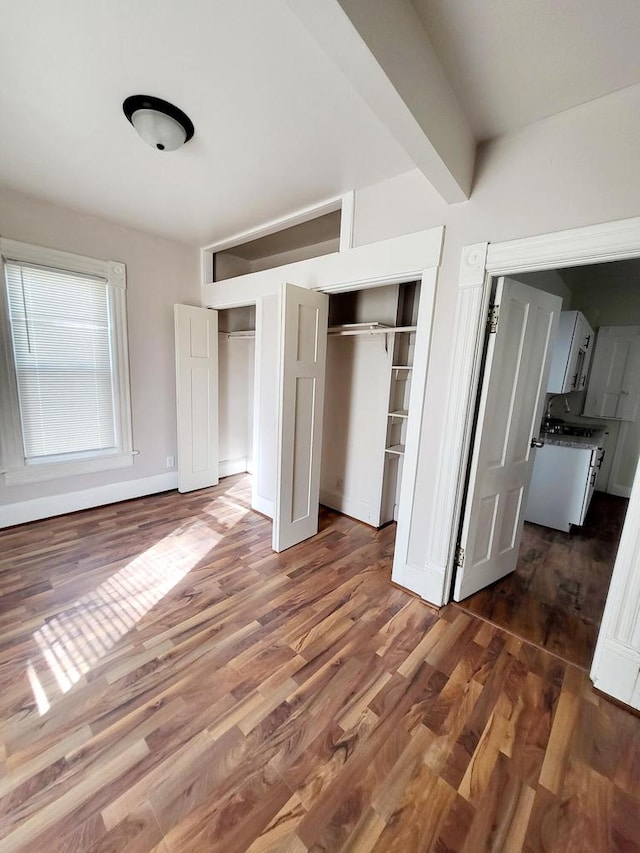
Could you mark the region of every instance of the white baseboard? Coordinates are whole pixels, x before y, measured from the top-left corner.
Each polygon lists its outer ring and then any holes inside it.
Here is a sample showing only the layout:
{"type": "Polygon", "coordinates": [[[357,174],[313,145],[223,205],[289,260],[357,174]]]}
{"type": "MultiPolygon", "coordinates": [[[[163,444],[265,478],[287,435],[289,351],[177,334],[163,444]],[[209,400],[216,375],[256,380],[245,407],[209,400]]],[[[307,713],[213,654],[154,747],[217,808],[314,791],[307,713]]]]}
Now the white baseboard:
{"type": "Polygon", "coordinates": [[[323,490],[320,490],[319,500],[321,504],[362,522],[374,526],[378,526],[379,518],[372,518],[372,514],[371,505],[367,502],[350,498],[344,495],[323,490]]]}
{"type": "Polygon", "coordinates": [[[7,527],[32,521],[113,503],[160,492],[176,489],[178,476],[176,471],[139,479],[124,481],[92,488],[0,506],[0,528],[7,527]]]}
{"type": "Polygon", "coordinates": [[[247,472],[247,467],[248,461],[246,457],[243,457],[234,459],[218,461],[219,478],[222,478],[236,474],[247,472]]]}
{"type": "Polygon", "coordinates": [[[597,667],[593,667],[590,674],[595,688],[619,700],[640,710],[638,693],[640,681],[639,673],[640,667],[640,651],[630,647],[613,639],[607,639],[600,654],[597,667]]]}
{"type": "Polygon", "coordinates": [[[631,492],[631,487],[627,487],[612,485],[607,488],[607,493],[612,495],[626,498],[630,498],[631,492]]]}

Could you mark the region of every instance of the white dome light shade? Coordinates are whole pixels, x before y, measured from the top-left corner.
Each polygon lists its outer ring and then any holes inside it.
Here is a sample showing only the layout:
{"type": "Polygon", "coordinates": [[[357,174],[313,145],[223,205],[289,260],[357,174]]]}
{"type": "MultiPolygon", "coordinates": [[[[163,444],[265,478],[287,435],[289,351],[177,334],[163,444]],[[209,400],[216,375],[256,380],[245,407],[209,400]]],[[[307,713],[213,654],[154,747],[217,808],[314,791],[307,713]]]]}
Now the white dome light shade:
{"type": "Polygon", "coordinates": [[[149,145],[160,150],[172,151],[180,147],[186,140],[186,132],[183,126],[168,115],[149,109],[140,109],[132,114],[131,122],[142,139],[149,145]]]}
{"type": "Polygon", "coordinates": [[[142,139],[149,145],[157,150],[166,151],[176,150],[194,135],[194,127],[188,116],[173,104],[153,96],[135,95],[127,98],[123,103],[123,111],[142,139]]]}

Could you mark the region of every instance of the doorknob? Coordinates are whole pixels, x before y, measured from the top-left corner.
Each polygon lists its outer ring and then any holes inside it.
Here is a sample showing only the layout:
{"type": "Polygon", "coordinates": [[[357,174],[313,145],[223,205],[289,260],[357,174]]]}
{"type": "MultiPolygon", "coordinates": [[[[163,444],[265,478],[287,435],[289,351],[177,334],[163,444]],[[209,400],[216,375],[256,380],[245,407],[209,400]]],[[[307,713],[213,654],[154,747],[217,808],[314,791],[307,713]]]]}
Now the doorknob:
{"type": "Polygon", "coordinates": [[[540,448],[544,446],[545,442],[542,440],[538,438],[532,437],[530,444],[531,449],[532,448],[540,448]]]}

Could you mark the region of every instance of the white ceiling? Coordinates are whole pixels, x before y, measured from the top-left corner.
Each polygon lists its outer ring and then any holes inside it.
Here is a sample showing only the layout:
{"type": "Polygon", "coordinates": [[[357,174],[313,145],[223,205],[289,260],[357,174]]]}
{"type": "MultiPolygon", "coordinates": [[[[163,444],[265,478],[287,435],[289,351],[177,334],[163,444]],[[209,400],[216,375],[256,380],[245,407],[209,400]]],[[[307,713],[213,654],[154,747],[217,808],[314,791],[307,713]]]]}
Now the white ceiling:
{"type": "Polygon", "coordinates": [[[478,139],[491,138],[639,82],[640,4],[637,0],[412,0],[449,80],[478,139]]]}
{"type": "MultiPolygon", "coordinates": [[[[201,246],[410,169],[414,165],[388,130],[316,42],[283,0],[0,0],[0,185],[57,203],[201,246]],[[121,112],[123,98],[136,93],[156,95],[176,103],[191,116],[197,130],[194,139],[176,152],[160,153],[143,144],[121,112]]],[[[640,0],[412,0],[477,138],[492,137],[640,81],[640,0]]]]}
{"type": "Polygon", "coordinates": [[[637,291],[640,284],[640,259],[634,258],[625,260],[561,269],[557,271],[572,294],[579,294],[587,290],[616,287],[622,287],[637,291]]]}
{"type": "Polygon", "coordinates": [[[213,242],[312,204],[410,169],[412,163],[380,121],[319,48],[283,0],[0,0],[0,117],[0,185],[197,245],[213,242]],[[123,115],[121,105],[126,96],[138,93],[160,96],[177,104],[192,118],[197,132],[193,140],[176,152],[158,153],[141,141],[123,115]]]}

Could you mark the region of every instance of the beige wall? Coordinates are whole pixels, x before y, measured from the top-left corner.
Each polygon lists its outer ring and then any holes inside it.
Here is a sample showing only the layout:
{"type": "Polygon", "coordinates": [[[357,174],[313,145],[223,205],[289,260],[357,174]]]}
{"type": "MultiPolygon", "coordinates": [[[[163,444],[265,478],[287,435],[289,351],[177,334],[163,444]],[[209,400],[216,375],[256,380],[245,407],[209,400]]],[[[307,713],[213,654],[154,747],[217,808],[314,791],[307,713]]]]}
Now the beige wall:
{"type": "Polygon", "coordinates": [[[598,286],[590,287],[573,294],[571,301],[571,308],[582,311],[594,329],[604,326],[640,325],[640,281],[630,280],[624,283],[601,281],[598,286]]]}
{"type": "MultiPolygon", "coordinates": [[[[355,244],[359,245],[443,224],[446,228],[444,250],[438,284],[433,337],[415,499],[415,512],[422,518],[429,518],[433,508],[436,457],[442,436],[443,413],[447,399],[456,294],[461,251],[465,245],[484,241],[495,242],[640,215],[640,171],[637,166],[637,147],[640,136],[640,94],[637,89],[623,91],[543,121],[489,143],[480,152],[473,193],[469,202],[448,207],[440,200],[417,170],[357,192],[355,208],[355,244]]],[[[415,566],[426,566],[425,540],[412,539],[408,561],[415,566]]]]}
{"type": "Polygon", "coordinates": [[[134,446],[139,452],[130,468],[28,485],[5,487],[0,480],[0,504],[8,504],[167,473],[166,456],[176,456],[175,387],[173,344],[173,303],[200,304],[199,283],[199,253],[197,249],[32,199],[6,191],[0,191],[0,236],[98,258],[121,261],[127,266],[127,301],[134,446]]]}

